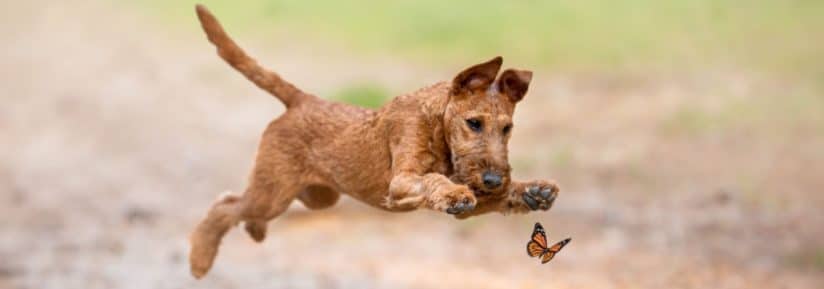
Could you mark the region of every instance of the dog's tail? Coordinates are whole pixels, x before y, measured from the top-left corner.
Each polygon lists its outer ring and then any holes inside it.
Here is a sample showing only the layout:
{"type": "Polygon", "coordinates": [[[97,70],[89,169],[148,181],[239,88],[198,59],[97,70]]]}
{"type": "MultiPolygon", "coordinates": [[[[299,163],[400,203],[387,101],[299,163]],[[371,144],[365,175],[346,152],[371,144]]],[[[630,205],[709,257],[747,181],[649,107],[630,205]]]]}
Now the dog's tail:
{"type": "Polygon", "coordinates": [[[196,11],[202,26],[210,42],[216,46],[220,57],[251,81],[264,90],[274,95],[284,103],[287,108],[297,105],[303,100],[311,96],[283,79],[277,74],[259,65],[256,60],[247,55],[226,33],[218,21],[204,5],[196,4],[196,11]]]}

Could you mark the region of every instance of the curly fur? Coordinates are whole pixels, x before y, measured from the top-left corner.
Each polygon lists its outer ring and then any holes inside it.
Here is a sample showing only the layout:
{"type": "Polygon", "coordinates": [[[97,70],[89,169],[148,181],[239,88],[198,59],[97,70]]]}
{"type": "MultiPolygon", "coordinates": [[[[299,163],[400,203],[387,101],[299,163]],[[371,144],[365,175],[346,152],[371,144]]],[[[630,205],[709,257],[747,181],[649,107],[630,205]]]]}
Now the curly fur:
{"type": "Polygon", "coordinates": [[[199,279],[212,267],[222,237],[229,229],[242,221],[251,237],[258,242],[265,239],[267,222],[284,212],[291,202],[297,199],[310,209],[322,209],[334,205],[342,192],[379,209],[398,212],[423,208],[449,213],[461,218],[490,212],[515,213],[549,209],[558,194],[558,187],[551,181],[511,181],[507,147],[515,105],[525,96],[532,72],[510,69],[498,75],[502,62],[501,57],[467,68],[450,81],[438,83],[396,98],[378,110],[371,110],[325,100],[304,92],[263,67],[250,57],[228,36],[215,18],[204,6],[198,5],[196,10],[203,28],[221,58],[259,87],[271,93],[287,106],[286,112],[271,122],[263,133],[248,186],[242,194],[225,196],[216,201],[191,235],[190,265],[192,274],[199,279]],[[497,186],[484,183],[484,173],[500,177],[497,186]],[[482,123],[482,128],[474,130],[467,125],[468,118],[482,123]]]}

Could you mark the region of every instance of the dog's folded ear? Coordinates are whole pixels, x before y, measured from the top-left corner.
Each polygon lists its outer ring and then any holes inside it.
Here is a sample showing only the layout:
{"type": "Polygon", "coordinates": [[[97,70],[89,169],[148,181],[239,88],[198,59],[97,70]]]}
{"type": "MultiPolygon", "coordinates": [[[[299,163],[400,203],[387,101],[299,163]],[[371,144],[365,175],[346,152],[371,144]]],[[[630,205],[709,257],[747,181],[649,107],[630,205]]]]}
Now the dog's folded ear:
{"type": "Polygon", "coordinates": [[[486,62],[475,65],[464,70],[455,77],[453,81],[453,94],[458,94],[487,89],[494,81],[502,64],[502,57],[498,56],[486,62]]]}
{"type": "Polygon", "coordinates": [[[498,88],[501,93],[509,97],[512,102],[515,103],[523,99],[527,91],[532,78],[532,71],[522,70],[508,69],[502,73],[498,81],[498,88]]]}

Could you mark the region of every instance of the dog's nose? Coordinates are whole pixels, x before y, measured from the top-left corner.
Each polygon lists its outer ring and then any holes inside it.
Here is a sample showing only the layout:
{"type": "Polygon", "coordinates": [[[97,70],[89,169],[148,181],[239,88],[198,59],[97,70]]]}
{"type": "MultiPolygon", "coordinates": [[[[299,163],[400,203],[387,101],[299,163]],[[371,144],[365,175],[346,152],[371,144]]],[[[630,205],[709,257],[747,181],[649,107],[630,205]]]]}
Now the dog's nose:
{"type": "Polygon", "coordinates": [[[494,189],[500,186],[502,182],[502,180],[501,176],[495,173],[490,171],[487,171],[483,173],[482,178],[483,183],[486,188],[490,189],[494,189]]]}

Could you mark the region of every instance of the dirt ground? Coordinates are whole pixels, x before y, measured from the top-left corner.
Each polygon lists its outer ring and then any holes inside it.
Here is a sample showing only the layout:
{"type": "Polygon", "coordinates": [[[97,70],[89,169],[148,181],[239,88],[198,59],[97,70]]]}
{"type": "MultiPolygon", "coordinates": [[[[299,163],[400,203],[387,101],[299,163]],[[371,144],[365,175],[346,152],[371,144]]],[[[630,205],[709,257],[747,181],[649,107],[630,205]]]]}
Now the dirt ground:
{"type": "MultiPolygon", "coordinates": [[[[280,104],[232,71],[216,57],[195,24],[172,30],[120,5],[91,2],[55,3],[23,3],[2,12],[0,74],[0,288],[678,288],[819,288],[824,282],[824,217],[820,209],[824,204],[824,122],[821,117],[821,91],[788,80],[728,69],[694,72],[605,73],[597,74],[536,71],[536,81],[518,111],[510,149],[515,178],[555,178],[562,186],[561,196],[550,212],[512,216],[490,215],[461,222],[435,212],[384,213],[347,199],[332,209],[310,212],[297,203],[282,217],[271,223],[269,239],[258,245],[237,229],[225,239],[215,267],[204,280],[194,280],[188,273],[186,236],[214,198],[225,190],[242,190],[260,133],[268,121],[283,111],[280,104]],[[542,221],[553,241],[572,236],[572,242],[548,265],[526,257],[524,246],[535,221],[542,221]],[[743,110],[730,110],[730,106],[743,103],[743,110]]],[[[461,67],[446,69],[379,56],[367,58],[291,44],[269,48],[246,38],[241,42],[266,63],[305,89],[322,95],[348,83],[366,79],[379,82],[399,93],[449,77],[461,67]]]]}

